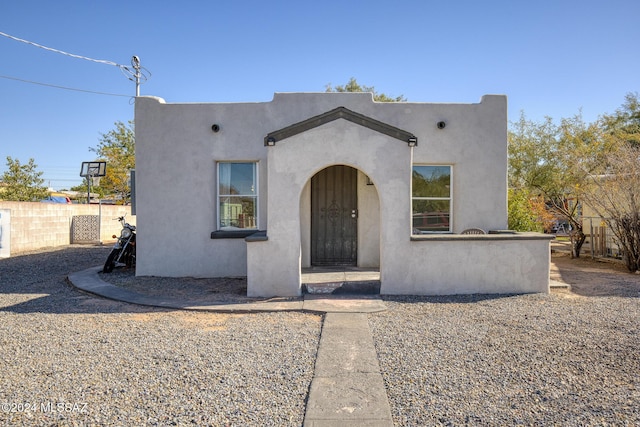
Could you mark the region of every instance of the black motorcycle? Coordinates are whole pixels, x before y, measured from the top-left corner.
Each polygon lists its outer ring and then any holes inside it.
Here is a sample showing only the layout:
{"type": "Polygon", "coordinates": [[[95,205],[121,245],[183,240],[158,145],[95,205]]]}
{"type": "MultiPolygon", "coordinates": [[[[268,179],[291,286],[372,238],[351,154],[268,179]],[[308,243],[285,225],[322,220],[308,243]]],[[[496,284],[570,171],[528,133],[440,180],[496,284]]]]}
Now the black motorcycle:
{"type": "Polygon", "coordinates": [[[135,266],[136,252],[136,232],[135,234],[136,227],[125,222],[125,217],[122,216],[116,219],[122,224],[122,229],[119,238],[115,235],[111,236],[114,238],[118,238],[104,265],[103,269],[103,273],[111,273],[118,262],[126,265],[126,267],[130,268],[135,266]]]}

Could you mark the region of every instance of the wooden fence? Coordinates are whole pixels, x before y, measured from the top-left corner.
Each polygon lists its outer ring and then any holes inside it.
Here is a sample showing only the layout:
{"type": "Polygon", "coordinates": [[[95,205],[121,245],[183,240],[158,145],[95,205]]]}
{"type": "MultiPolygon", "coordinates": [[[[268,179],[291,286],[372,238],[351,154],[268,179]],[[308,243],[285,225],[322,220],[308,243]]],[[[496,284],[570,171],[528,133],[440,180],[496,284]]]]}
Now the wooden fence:
{"type": "Polygon", "coordinates": [[[613,234],[602,218],[583,218],[583,228],[585,233],[588,233],[589,241],[589,249],[592,257],[607,257],[620,258],[622,254],[613,234]]]}

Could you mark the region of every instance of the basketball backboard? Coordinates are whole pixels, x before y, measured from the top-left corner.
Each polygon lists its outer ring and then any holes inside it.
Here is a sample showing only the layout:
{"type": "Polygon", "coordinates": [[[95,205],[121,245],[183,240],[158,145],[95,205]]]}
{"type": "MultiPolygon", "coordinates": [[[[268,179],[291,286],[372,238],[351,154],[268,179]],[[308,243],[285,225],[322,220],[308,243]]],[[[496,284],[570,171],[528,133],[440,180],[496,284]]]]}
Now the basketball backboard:
{"type": "Polygon", "coordinates": [[[80,175],[82,177],[100,177],[105,176],[106,172],[106,161],[93,161],[91,162],[82,162],[81,170],[80,175]]]}

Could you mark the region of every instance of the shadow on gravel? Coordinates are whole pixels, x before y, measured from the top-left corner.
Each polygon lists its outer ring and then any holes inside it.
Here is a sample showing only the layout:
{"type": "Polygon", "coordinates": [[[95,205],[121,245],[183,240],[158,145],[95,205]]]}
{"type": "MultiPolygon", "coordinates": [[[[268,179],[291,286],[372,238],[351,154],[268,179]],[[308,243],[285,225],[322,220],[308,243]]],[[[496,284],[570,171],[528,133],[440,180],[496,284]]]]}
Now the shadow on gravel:
{"type": "MultiPolygon", "coordinates": [[[[111,248],[107,246],[92,246],[72,245],[64,247],[38,251],[0,259],[0,311],[18,313],[135,313],[159,311],[169,311],[164,309],[140,306],[106,299],[90,294],[83,293],[67,282],[67,274],[103,264],[111,248]]],[[[570,284],[575,295],[591,297],[608,297],[612,296],[632,298],[640,298],[640,274],[629,274],[620,265],[595,261],[585,258],[571,259],[567,256],[555,255],[552,257],[551,278],[570,284]]],[[[473,294],[467,295],[433,296],[382,296],[383,300],[408,303],[417,302],[439,304],[463,304],[514,297],[518,294],[473,294]]]]}
{"type": "Polygon", "coordinates": [[[465,295],[455,295],[433,296],[401,296],[383,295],[382,300],[387,301],[405,303],[421,303],[444,304],[459,304],[476,303],[486,301],[516,297],[523,294],[467,294],[465,295]]]}
{"type": "Polygon", "coordinates": [[[103,264],[112,247],[106,246],[71,245],[60,248],[54,248],[31,253],[25,253],[10,257],[0,259],[0,312],[27,313],[73,314],[78,313],[136,313],[168,310],[139,306],[110,300],[81,292],[66,281],[69,273],[83,270],[90,267],[103,264]]]}

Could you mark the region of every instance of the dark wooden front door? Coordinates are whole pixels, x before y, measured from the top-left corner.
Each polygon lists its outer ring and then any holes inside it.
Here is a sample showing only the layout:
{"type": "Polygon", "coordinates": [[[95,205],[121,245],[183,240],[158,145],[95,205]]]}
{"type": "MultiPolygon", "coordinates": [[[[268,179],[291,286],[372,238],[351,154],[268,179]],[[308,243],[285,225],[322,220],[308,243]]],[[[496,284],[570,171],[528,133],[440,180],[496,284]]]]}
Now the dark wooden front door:
{"type": "Polygon", "coordinates": [[[319,172],[312,178],[311,185],[311,218],[311,263],[318,266],[341,265],[357,265],[357,170],[347,166],[330,166],[319,172]]]}

